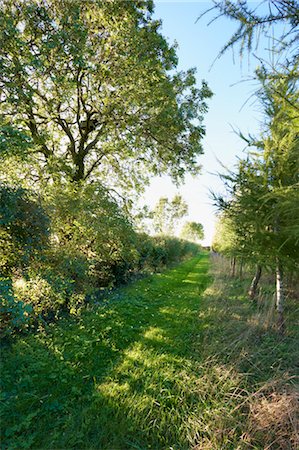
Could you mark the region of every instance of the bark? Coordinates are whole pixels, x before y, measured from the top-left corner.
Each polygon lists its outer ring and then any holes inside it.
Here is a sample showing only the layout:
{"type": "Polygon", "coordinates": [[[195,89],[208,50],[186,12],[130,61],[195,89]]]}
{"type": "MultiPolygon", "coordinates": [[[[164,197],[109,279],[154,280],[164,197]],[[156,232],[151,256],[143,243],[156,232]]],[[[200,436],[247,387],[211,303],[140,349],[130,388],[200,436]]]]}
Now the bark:
{"type": "Polygon", "coordinates": [[[233,257],[231,260],[231,276],[234,277],[235,277],[236,267],[236,257],[233,257]]]}
{"type": "Polygon", "coordinates": [[[85,172],[84,158],[80,157],[80,155],[77,155],[75,159],[75,172],[72,180],[77,182],[83,180],[84,180],[85,172]]]}
{"type": "Polygon", "coordinates": [[[277,326],[278,324],[278,330],[280,334],[284,334],[285,329],[284,314],[284,301],[283,278],[282,270],[280,265],[278,261],[276,268],[276,307],[278,315],[277,326]]]}
{"type": "Polygon", "coordinates": [[[250,299],[253,300],[256,298],[258,285],[261,277],[262,272],[262,268],[261,265],[258,264],[256,267],[256,271],[251,283],[248,293],[250,299]]]}

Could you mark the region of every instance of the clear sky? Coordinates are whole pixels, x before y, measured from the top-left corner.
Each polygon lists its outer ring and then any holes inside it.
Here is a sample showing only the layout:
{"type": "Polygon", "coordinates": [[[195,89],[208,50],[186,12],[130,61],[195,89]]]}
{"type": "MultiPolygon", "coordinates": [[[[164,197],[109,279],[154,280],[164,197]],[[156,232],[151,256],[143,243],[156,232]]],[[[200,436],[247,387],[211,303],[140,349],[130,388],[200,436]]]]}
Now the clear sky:
{"type": "MultiPolygon", "coordinates": [[[[237,47],[234,55],[230,50],[210,67],[223,46],[236,28],[236,24],[226,19],[219,19],[209,26],[206,25],[213,16],[212,13],[195,23],[198,16],[211,6],[211,2],[197,1],[185,1],[155,0],[155,17],[162,20],[162,33],[172,44],[175,40],[178,44],[179,70],[185,70],[191,67],[197,67],[197,78],[200,85],[200,79],[205,79],[215,96],[209,101],[209,111],[205,118],[206,134],[203,145],[205,154],[199,158],[203,167],[201,175],[195,178],[187,176],[185,183],[177,189],[167,177],[154,178],[144,196],[144,202],[150,206],[154,205],[161,196],[167,196],[171,199],[178,191],[189,204],[189,216],[185,219],[199,222],[204,225],[205,233],[204,245],[210,245],[213,234],[216,211],[209,194],[209,190],[218,192],[223,191],[221,180],[214,174],[223,171],[218,159],[227,167],[232,168],[238,157],[242,157],[245,146],[244,142],[232,131],[232,127],[240,130],[244,133],[258,134],[261,118],[257,102],[252,95],[257,86],[255,82],[251,79],[258,60],[251,56],[249,62],[246,54],[241,64],[237,47]]],[[[259,55],[266,54],[266,49],[269,43],[265,40],[259,45],[259,55]]]]}

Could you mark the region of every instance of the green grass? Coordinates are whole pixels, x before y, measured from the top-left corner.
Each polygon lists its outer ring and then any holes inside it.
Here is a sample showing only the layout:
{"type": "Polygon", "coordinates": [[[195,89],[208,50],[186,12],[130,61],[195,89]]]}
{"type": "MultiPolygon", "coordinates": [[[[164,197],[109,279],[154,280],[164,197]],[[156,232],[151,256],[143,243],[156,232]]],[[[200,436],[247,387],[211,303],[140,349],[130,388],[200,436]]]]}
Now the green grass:
{"type": "Polygon", "coordinates": [[[211,282],[208,255],[201,255],[173,269],[139,281],[112,294],[105,304],[94,307],[77,318],[65,318],[30,336],[20,337],[11,345],[3,347],[1,373],[3,392],[1,396],[2,414],[2,449],[181,449],[197,448],[222,449],[265,448],[261,437],[255,432],[253,436],[246,424],[249,412],[248,402],[257,390],[278,377],[288,383],[294,373],[295,328],[282,340],[274,332],[265,330],[255,318],[257,314],[244,296],[244,284],[223,279],[208,287],[211,282]]]}

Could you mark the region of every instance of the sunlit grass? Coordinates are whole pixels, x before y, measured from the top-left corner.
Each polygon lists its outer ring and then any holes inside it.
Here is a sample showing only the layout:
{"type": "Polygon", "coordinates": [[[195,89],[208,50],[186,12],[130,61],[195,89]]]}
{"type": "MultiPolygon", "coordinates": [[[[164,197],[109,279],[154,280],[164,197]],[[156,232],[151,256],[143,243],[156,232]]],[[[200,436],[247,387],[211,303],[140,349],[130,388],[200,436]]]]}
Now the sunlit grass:
{"type": "MultiPolygon", "coordinates": [[[[67,318],[31,336],[19,338],[12,346],[3,349],[2,378],[3,382],[2,411],[3,448],[12,449],[177,449],[201,448],[226,449],[246,448],[254,439],[245,433],[249,398],[262,384],[293,369],[290,360],[294,354],[294,337],[290,336],[279,342],[273,334],[264,335],[252,320],[254,312],[245,297],[242,285],[232,283],[231,287],[215,283],[208,288],[211,279],[207,272],[209,264],[207,255],[202,255],[170,271],[141,280],[112,294],[106,301],[76,319],[67,318]]],[[[257,440],[256,449],[265,448],[257,440]]]]}
{"type": "Polygon", "coordinates": [[[185,381],[180,381],[180,372],[190,365],[190,355],[188,351],[197,319],[197,314],[200,298],[194,284],[183,285],[182,281],[192,274],[193,280],[203,291],[209,280],[207,273],[208,261],[206,256],[201,256],[173,270],[142,280],[127,288],[117,292],[105,304],[89,311],[76,320],[68,318],[50,326],[34,336],[19,339],[11,347],[4,350],[5,358],[3,370],[5,388],[4,401],[5,440],[10,448],[71,448],[145,448],[178,445],[188,446],[187,438],[183,431],[184,418],[189,407],[185,397],[190,395],[185,381]]]}

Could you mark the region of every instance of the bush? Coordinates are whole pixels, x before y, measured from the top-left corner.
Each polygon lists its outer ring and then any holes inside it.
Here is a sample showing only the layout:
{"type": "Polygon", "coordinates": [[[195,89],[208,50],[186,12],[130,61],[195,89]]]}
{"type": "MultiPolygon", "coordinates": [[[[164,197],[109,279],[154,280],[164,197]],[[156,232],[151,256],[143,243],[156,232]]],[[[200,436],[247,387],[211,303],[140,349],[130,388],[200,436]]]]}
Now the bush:
{"type": "Polygon", "coordinates": [[[30,279],[26,280],[22,278],[17,279],[13,284],[15,297],[24,304],[29,305],[32,309],[32,315],[36,318],[41,317],[46,320],[53,319],[57,317],[60,312],[65,311],[75,313],[83,306],[85,299],[85,293],[76,291],[76,287],[74,281],[63,274],[52,272],[48,269],[47,273],[41,273],[37,275],[31,275],[30,279]]]}
{"type": "Polygon", "coordinates": [[[36,265],[31,268],[29,275],[31,276],[35,276],[39,274],[51,282],[56,279],[61,278],[68,281],[69,291],[84,292],[93,284],[93,280],[91,272],[91,261],[83,254],[73,249],[69,249],[64,246],[60,248],[55,245],[44,254],[45,257],[36,265]]]}
{"type": "Polygon", "coordinates": [[[72,184],[58,185],[51,189],[48,201],[48,207],[52,222],[53,235],[55,239],[53,243],[59,255],[63,253],[71,256],[68,263],[64,262],[64,269],[74,274],[69,276],[76,281],[83,277],[84,284],[86,280],[95,287],[105,287],[125,282],[134,264],[136,252],[134,246],[135,232],[123,209],[99,183],[93,183],[88,185],[72,184]],[[79,268],[77,272],[72,269],[79,268]]]}
{"type": "Polygon", "coordinates": [[[32,193],[20,188],[16,188],[0,185],[0,271],[2,276],[9,277],[15,269],[21,269],[29,263],[48,243],[49,227],[49,220],[44,210],[32,193]]]}
{"type": "Polygon", "coordinates": [[[22,278],[14,282],[14,291],[16,298],[26,304],[31,306],[35,317],[40,315],[45,318],[52,316],[54,311],[59,311],[66,302],[65,291],[59,283],[55,284],[57,285],[49,283],[49,281],[38,276],[27,281],[22,278]]]}
{"type": "Polygon", "coordinates": [[[32,309],[29,305],[26,305],[21,301],[16,300],[13,293],[12,282],[8,279],[0,279],[0,296],[1,300],[0,309],[0,336],[3,337],[11,336],[17,332],[27,329],[29,325],[29,322],[32,309]]]}
{"type": "Polygon", "coordinates": [[[138,259],[138,269],[141,270],[147,269],[155,271],[162,267],[171,265],[184,259],[193,256],[198,253],[200,247],[196,244],[173,237],[159,236],[151,237],[145,234],[139,234],[136,240],[136,246],[139,258],[138,259]]]}

